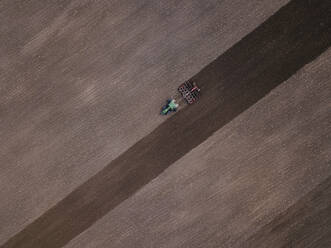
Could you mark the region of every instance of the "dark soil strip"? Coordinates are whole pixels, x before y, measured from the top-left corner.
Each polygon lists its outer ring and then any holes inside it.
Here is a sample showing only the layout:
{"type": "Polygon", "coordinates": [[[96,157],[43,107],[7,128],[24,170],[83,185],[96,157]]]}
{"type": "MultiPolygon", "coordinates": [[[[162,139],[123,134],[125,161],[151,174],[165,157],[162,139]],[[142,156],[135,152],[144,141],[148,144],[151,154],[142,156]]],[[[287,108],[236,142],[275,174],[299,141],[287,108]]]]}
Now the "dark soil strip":
{"type": "Polygon", "coordinates": [[[301,247],[309,248],[318,247],[331,247],[331,177],[329,177],[308,194],[282,214],[276,218],[270,223],[262,228],[246,242],[247,247],[252,247],[256,248],[261,247],[292,247],[290,248],[301,247]]]}
{"type": "Polygon", "coordinates": [[[195,76],[194,78],[202,88],[203,95],[198,103],[177,113],[111,163],[104,169],[74,191],[3,245],[2,248],[57,248],[63,246],[94,223],[161,173],[173,163],[202,142],[223,126],[259,100],[274,88],[292,75],[303,66],[314,59],[329,47],[331,41],[330,22],[330,8],[331,2],[327,0],[293,0],[246,37],[195,76]]]}

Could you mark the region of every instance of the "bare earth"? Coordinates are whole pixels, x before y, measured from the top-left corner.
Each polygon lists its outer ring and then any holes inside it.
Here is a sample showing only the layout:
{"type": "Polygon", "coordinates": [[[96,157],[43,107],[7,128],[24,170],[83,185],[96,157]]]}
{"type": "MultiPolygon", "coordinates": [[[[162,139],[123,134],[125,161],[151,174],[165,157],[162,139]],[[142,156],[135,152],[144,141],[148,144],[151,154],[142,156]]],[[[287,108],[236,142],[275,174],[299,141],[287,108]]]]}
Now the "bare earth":
{"type": "Polygon", "coordinates": [[[65,248],[116,247],[251,247],[329,247],[331,243],[331,162],[330,126],[331,90],[330,82],[331,78],[331,49],[316,60],[302,69],[260,101],[214,134],[207,140],[173,164],[156,179],[144,187],[136,194],[121,204],[86,231],[69,243],[65,248]]]}
{"type": "Polygon", "coordinates": [[[331,247],[331,151],[331,58],[331,37],[330,2],[294,0],[279,11],[289,1],[215,1],[154,1],[150,0],[98,1],[16,1],[2,0],[0,4],[0,138],[0,198],[0,235],[1,248],[12,247],[208,247],[331,247]],[[163,101],[176,91],[176,85],[193,76],[204,92],[200,103],[180,111],[168,120],[157,115],[163,101]]]}
{"type": "Polygon", "coordinates": [[[116,1],[48,1],[42,0],[24,1],[2,0],[0,4],[1,41],[0,46],[0,113],[1,151],[0,197],[6,201],[0,201],[0,244],[5,241],[39,216],[140,139],[151,131],[165,119],[158,116],[161,103],[175,91],[178,84],[189,78],[255,28],[288,1],[282,0],[227,1],[187,1],[178,5],[178,1],[164,1],[163,5],[155,1],[138,1],[134,0],[116,1]]]}

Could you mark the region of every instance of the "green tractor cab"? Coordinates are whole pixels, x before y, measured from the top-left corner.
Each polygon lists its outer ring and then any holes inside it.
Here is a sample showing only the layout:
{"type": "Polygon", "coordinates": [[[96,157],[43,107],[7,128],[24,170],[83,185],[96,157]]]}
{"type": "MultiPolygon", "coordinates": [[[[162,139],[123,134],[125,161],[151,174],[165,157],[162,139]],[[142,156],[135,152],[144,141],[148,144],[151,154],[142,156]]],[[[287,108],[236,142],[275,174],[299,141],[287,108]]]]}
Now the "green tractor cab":
{"type": "Polygon", "coordinates": [[[171,112],[175,112],[177,109],[179,105],[176,103],[174,99],[168,99],[166,103],[167,104],[163,106],[161,111],[161,115],[166,115],[171,112]]]}

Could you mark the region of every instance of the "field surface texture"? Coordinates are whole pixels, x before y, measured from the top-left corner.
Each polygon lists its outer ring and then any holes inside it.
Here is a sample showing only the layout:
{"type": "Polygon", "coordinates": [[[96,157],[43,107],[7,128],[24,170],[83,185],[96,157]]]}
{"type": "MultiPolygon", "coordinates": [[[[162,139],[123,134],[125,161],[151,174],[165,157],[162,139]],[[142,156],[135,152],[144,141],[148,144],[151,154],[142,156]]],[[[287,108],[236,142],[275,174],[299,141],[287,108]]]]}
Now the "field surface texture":
{"type": "Polygon", "coordinates": [[[0,198],[0,248],[145,248],[154,247],[163,248],[318,247],[331,247],[331,48],[331,2],[327,0],[190,0],[186,1],[124,0],[58,0],[0,0],[0,198]],[[158,115],[166,99],[176,95],[178,85],[191,78],[201,87],[201,99],[190,107],[181,102],[178,112],[166,117],[158,115]]]}

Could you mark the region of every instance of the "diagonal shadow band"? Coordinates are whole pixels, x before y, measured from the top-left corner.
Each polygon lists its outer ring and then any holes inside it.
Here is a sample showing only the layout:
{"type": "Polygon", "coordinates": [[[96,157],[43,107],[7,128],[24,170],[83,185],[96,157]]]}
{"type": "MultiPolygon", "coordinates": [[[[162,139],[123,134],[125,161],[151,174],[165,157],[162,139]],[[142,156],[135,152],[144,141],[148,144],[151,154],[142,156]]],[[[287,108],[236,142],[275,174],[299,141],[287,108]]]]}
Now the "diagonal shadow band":
{"type": "Polygon", "coordinates": [[[202,96],[199,102],[174,115],[130,148],[124,153],[50,209],[20,232],[7,241],[1,248],[58,248],[63,246],[90,226],[161,173],[173,163],[205,140],[215,132],[266,95],[274,88],[286,80],[299,69],[317,57],[330,46],[331,38],[330,2],[326,0],[293,0],[281,9],[255,30],[219,57],[195,76],[193,78],[201,86],[202,96]]]}

